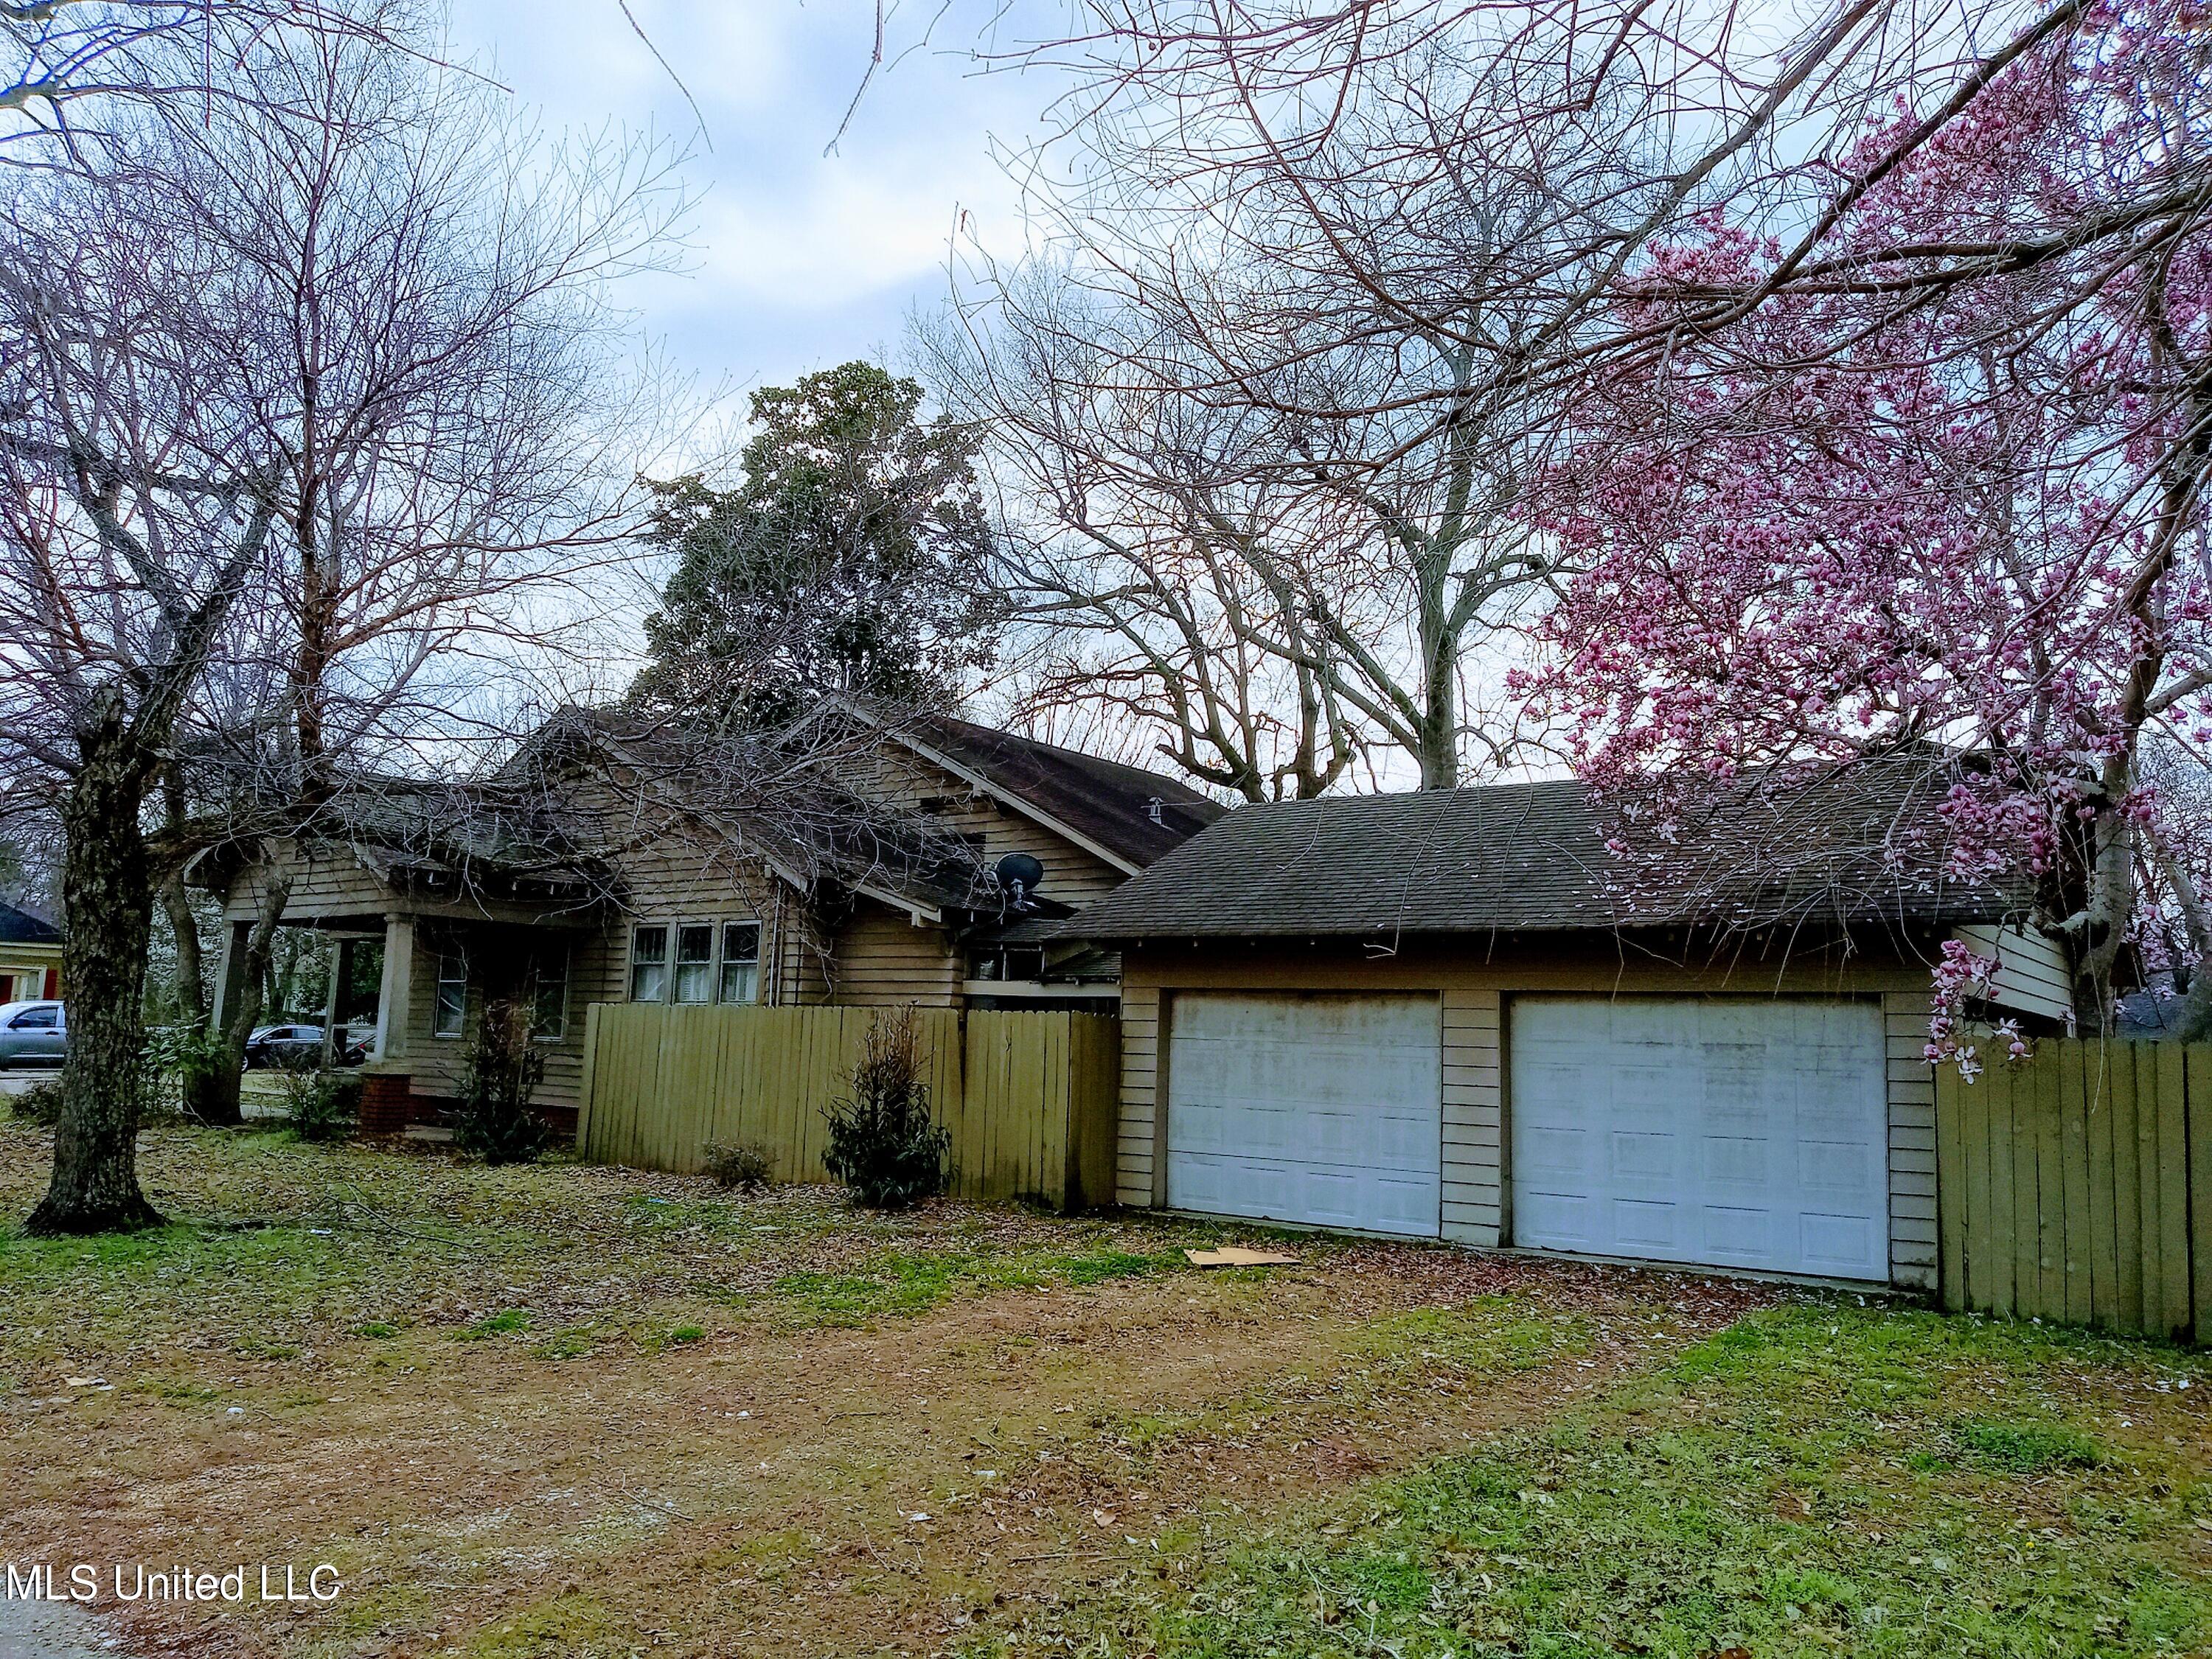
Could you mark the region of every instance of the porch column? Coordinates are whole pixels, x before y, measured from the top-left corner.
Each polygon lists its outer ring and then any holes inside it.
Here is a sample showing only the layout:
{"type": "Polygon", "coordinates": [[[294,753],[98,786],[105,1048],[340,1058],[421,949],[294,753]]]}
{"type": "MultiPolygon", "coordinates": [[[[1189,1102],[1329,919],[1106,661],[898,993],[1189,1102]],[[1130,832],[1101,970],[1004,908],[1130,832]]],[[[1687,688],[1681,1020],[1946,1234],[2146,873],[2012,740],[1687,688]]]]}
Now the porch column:
{"type": "Polygon", "coordinates": [[[394,1060],[404,1055],[410,1012],[415,927],[412,917],[395,915],[386,916],[384,956],[372,1056],[379,1061],[394,1060]]]}

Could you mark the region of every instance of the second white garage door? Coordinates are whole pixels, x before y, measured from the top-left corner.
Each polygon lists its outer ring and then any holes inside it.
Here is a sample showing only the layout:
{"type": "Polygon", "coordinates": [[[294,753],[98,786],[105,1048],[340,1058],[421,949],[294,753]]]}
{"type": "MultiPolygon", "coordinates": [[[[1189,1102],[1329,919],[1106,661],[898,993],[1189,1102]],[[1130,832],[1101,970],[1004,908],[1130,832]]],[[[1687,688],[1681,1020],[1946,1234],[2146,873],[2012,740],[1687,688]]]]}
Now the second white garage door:
{"type": "Polygon", "coordinates": [[[1170,1010],[1168,1200],[1171,1207],[1394,1233],[1434,1236],[1439,1231],[1441,1077],[1439,1006],[1434,996],[1189,994],[1176,995],[1170,1010]]]}
{"type": "Polygon", "coordinates": [[[1841,1002],[1530,998],[1516,1000],[1511,1011],[1512,1237],[1520,1245],[1591,1254],[1865,1279],[1887,1279],[1887,1097],[1881,1024],[1873,1006],[1841,1002]]]}

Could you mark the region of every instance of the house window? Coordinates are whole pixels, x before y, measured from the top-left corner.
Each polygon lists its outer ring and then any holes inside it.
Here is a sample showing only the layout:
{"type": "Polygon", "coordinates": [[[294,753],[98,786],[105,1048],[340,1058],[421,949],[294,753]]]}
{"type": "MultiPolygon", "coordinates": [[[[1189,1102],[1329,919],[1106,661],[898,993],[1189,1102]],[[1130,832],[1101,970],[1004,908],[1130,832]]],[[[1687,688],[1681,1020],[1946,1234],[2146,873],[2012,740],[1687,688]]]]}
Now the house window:
{"type": "Polygon", "coordinates": [[[761,930],[757,921],[729,922],[723,925],[720,964],[720,1000],[725,1003],[750,1003],[758,1000],[761,930]]]}
{"type": "Polygon", "coordinates": [[[569,949],[566,944],[540,947],[534,955],[532,971],[532,1036],[543,1041],[558,1041],[564,1036],[569,971],[569,949]]]}
{"type": "Polygon", "coordinates": [[[468,975],[466,957],[457,949],[441,951],[438,958],[437,980],[434,1008],[433,1034],[444,1038],[462,1036],[465,1024],[468,975]]]}
{"type": "Polygon", "coordinates": [[[682,924],[677,930],[678,937],[673,1000],[679,1003],[706,1003],[711,1000],[714,962],[714,928],[711,923],[682,924]]]}
{"type": "Polygon", "coordinates": [[[997,946],[969,952],[969,977],[974,981],[1038,981],[1044,977],[1044,951],[1042,947],[997,946]]]}
{"type": "Polygon", "coordinates": [[[630,994],[632,1001],[655,1002],[666,999],[668,929],[665,925],[635,927],[634,933],[630,994]]]}

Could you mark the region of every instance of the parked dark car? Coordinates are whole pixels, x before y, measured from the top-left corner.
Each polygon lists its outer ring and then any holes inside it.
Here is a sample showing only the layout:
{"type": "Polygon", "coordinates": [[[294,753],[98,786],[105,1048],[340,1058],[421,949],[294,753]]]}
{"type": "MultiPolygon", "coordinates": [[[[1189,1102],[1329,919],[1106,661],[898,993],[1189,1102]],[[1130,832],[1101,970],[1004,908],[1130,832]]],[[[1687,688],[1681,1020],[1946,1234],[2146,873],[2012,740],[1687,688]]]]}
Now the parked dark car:
{"type": "Polygon", "coordinates": [[[64,1057],[67,1028],[64,1004],[53,1000],[30,1000],[0,1004],[0,1067],[27,1066],[59,1067],[64,1057]]]}
{"type": "MultiPolygon", "coordinates": [[[[283,1065],[312,1066],[319,1062],[324,1050],[325,1031],[321,1024],[294,1024],[261,1027],[252,1033],[245,1047],[245,1061],[249,1068],[283,1065]]],[[[349,1033],[342,1048],[333,1057],[342,1066],[358,1066],[367,1060],[368,1050],[367,1042],[351,1039],[349,1033]]]]}

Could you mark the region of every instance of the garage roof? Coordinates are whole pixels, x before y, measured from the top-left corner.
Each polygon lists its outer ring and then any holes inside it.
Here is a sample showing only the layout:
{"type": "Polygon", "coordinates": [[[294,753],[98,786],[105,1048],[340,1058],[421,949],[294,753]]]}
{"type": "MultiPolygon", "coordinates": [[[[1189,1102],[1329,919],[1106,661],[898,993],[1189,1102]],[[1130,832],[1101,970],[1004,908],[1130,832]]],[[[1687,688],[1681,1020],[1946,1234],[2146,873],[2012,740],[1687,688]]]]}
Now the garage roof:
{"type": "Polygon", "coordinates": [[[1256,805],[1233,811],[1066,923],[1065,935],[1103,940],[1183,937],[1427,934],[1704,925],[1937,923],[2013,919],[2026,910],[2027,894],[1994,881],[1955,879],[1944,872],[1936,810],[1950,775],[1915,758],[1871,762],[1778,787],[1771,775],[1740,781],[1718,802],[1644,815],[1639,830],[1621,810],[1597,806],[1584,785],[1572,780],[1256,805]]]}

